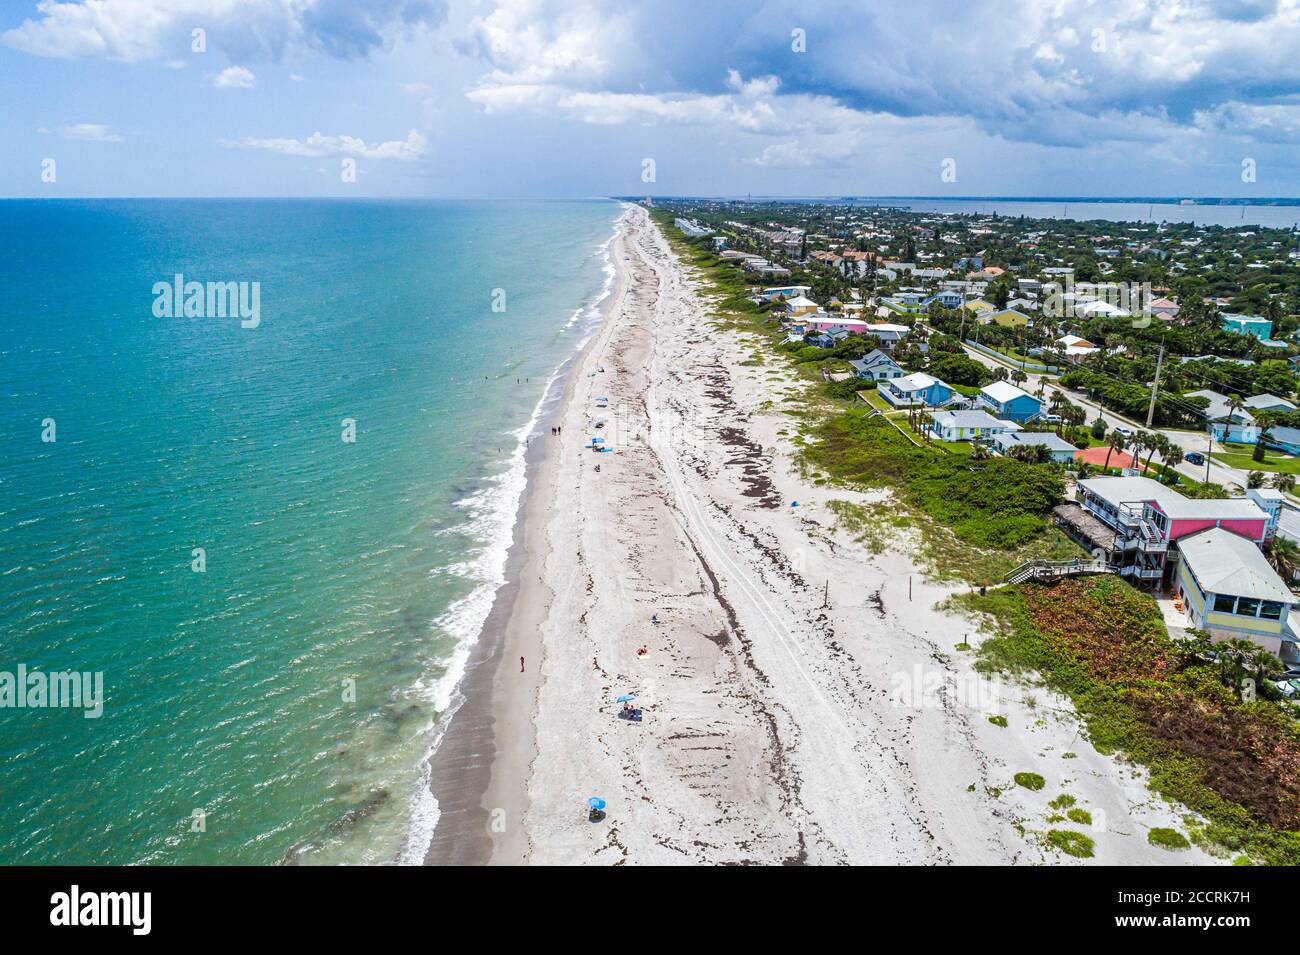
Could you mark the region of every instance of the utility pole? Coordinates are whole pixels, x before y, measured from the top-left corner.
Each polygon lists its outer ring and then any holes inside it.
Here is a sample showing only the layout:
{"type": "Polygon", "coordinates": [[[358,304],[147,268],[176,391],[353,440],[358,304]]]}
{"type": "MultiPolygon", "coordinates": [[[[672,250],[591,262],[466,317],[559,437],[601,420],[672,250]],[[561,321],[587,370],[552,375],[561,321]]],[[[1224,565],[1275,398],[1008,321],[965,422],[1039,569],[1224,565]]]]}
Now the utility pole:
{"type": "Polygon", "coordinates": [[[1159,351],[1151,395],[1146,423],[1146,428],[1151,430],[1158,391],[1164,351],[1164,341],[1162,340],[1159,351]]]}

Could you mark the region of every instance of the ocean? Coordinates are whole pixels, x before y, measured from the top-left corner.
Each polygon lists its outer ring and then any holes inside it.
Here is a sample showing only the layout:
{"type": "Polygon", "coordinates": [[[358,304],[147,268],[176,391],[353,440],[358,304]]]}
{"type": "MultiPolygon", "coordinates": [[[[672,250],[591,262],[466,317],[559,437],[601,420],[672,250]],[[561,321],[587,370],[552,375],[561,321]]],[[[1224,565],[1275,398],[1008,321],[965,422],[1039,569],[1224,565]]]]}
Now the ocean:
{"type": "Polygon", "coordinates": [[[436,815],[421,769],[501,577],[524,479],[524,445],[549,381],[589,335],[613,273],[607,247],[620,207],[609,201],[506,202],[229,200],[0,201],[0,415],[0,684],[19,669],[103,674],[103,714],[89,719],[87,708],[0,705],[0,864],[379,863],[422,860],[436,815]]]}

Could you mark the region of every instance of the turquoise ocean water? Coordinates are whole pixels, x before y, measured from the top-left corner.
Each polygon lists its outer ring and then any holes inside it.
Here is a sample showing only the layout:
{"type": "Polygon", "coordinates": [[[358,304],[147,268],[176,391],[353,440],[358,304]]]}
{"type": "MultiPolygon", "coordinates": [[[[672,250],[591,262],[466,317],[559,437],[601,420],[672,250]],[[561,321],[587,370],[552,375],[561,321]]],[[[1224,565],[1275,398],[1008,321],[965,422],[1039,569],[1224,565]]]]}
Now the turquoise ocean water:
{"type": "Polygon", "coordinates": [[[523,479],[521,442],[549,379],[586,336],[611,273],[605,249],[619,207],[610,202],[0,201],[0,521],[0,669],[103,671],[104,715],[88,720],[76,709],[0,709],[0,863],[250,863],[420,860],[435,814],[419,774],[501,573],[523,479]],[[260,283],[260,325],[244,329],[237,318],[155,316],[153,285],[178,273],[188,280],[260,283]],[[191,568],[195,547],[206,552],[206,572],[191,568]],[[355,443],[343,441],[344,419],[355,420],[355,443]],[[492,311],[494,289],[504,289],[505,312],[492,311]]]}

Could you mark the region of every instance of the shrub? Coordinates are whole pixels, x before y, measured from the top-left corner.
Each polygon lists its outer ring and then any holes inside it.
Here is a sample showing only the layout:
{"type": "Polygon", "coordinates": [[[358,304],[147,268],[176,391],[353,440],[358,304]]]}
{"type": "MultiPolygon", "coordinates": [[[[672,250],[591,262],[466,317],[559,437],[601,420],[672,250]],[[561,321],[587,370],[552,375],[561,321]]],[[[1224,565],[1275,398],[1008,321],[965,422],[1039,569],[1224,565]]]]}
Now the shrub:
{"type": "Polygon", "coordinates": [[[1045,780],[1040,774],[1025,772],[1015,774],[1014,779],[1016,784],[1032,791],[1041,791],[1045,786],[1045,780]]]}
{"type": "Polygon", "coordinates": [[[1074,822],[1085,825],[1092,825],[1092,818],[1090,813],[1083,808],[1072,808],[1067,811],[1067,817],[1074,822]]]}
{"type": "Polygon", "coordinates": [[[1077,831],[1053,829],[1048,831],[1046,835],[1046,841],[1049,846],[1074,857],[1083,858],[1093,858],[1095,843],[1091,838],[1077,831]]]}
{"type": "Polygon", "coordinates": [[[1186,837],[1175,829],[1158,827],[1151,829],[1148,833],[1148,842],[1152,845],[1158,846],[1173,851],[1183,850],[1190,847],[1190,842],[1186,837]]]}
{"type": "Polygon", "coordinates": [[[1002,715],[990,715],[987,720],[992,724],[1004,728],[1008,726],[1008,722],[1006,717],[1002,715]]]}

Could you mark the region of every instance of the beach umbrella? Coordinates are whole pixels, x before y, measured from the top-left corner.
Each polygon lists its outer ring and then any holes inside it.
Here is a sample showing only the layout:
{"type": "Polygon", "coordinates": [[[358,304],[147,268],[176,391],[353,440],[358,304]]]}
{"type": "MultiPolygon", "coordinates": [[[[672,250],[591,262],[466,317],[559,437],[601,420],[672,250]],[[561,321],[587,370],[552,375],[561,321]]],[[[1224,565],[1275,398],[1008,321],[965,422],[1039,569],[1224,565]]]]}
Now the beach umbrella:
{"type": "Polygon", "coordinates": [[[616,702],[626,702],[631,701],[635,699],[634,695],[630,694],[625,694],[616,698],[616,702]]]}
{"type": "Polygon", "coordinates": [[[588,798],[587,803],[590,809],[595,810],[603,810],[606,806],[606,801],[598,797],[592,797],[588,798]]]}

